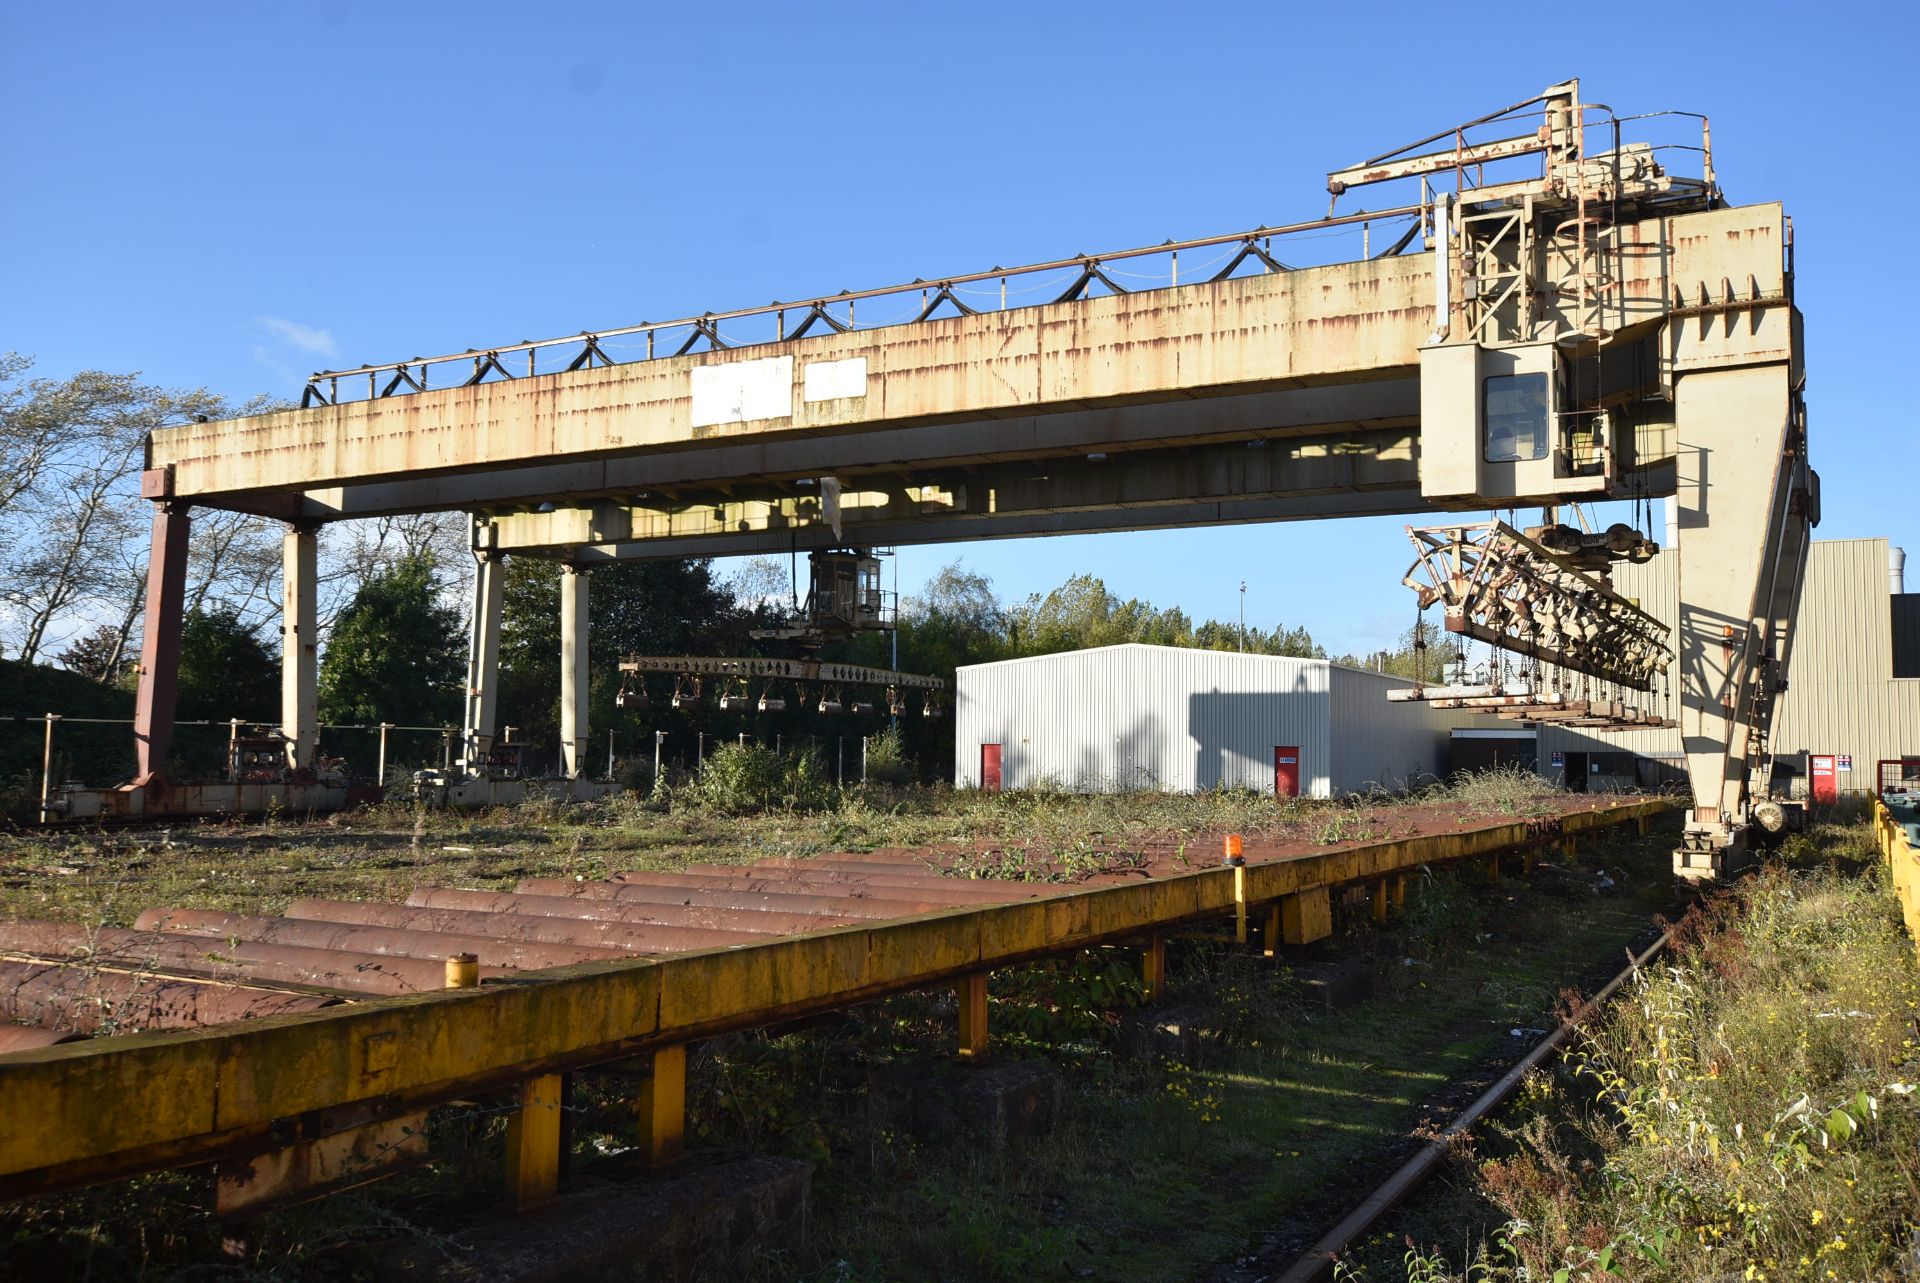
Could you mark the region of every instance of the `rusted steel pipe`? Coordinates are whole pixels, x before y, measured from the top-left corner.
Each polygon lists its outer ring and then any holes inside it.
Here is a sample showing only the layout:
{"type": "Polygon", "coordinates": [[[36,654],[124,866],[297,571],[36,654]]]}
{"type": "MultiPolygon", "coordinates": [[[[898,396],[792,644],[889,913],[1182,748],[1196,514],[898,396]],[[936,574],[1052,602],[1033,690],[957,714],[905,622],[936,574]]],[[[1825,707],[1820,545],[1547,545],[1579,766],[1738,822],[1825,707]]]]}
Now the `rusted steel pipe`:
{"type": "Polygon", "coordinates": [[[476,935],[460,935],[359,924],[244,915],[207,910],[164,908],[147,910],[135,920],[135,929],[314,948],[443,961],[453,953],[475,953],[484,964],[521,969],[534,969],[631,956],[628,950],[580,945],[516,941],[476,935]]]}
{"type": "Polygon", "coordinates": [[[82,1040],[83,1035],[71,1031],[60,1031],[25,1025],[0,1025],[0,1055],[82,1040]]]}
{"type": "Polygon", "coordinates": [[[305,899],[289,905],[284,917],[355,923],[410,930],[444,932],[501,939],[598,946],[630,954],[672,952],[760,941],[766,937],[759,933],[541,915],[533,913],[305,899]]]}
{"type": "Polygon", "coordinates": [[[907,872],[937,875],[961,856],[959,851],[936,849],[912,857],[884,856],[878,853],[829,853],[814,857],[766,857],[753,861],[752,867],[797,867],[801,866],[830,867],[879,872],[907,872]]]}
{"type": "MultiPolygon", "coordinates": [[[[971,872],[951,873],[942,871],[961,868],[966,860],[983,858],[989,853],[971,853],[955,852],[941,856],[936,865],[901,866],[860,863],[840,857],[821,857],[795,860],[775,858],[756,862],[752,867],[756,872],[763,868],[806,868],[857,875],[868,871],[883,876],[923,876],[963,886],[1012,886],[1034,888],[1037,884],[1019,879],[976,876],[971,872]]],[[[1035,872],[1056,872],[1062,865],[1050,855],[1030,854],[1014,849],[1003,853],[1035,872]]],[[[1132,847],[1123,852],[1116,850],[1109,854],[1138,854],[1132,847]]]]}
{"type": "Polygon", "coordinates": [[[939,878],[944,877],[953,860],[936,861],[930,857],[908,861],[866,861],[843,855],[829,853],[810,857],[763,857],[753,860],[749,865],[732,867],[804,869],[809,868],[825,868],[848,872],[875,875],[928,877],[939,878]]]}
{"type": "MultiPolygon", "coordinates": [[[[134,969],[149,967],[186,971],[214,979],[246,978],[260,981],[305,984],[330,989],[389,995],[438,990],[445,986],[442,962],[257,942],[40,922],[0,922],[0,952],[73,957],[134,969]]],[[[507,968],[482,967],[482,980],[504,974],[507,968]]]]}
{"type": "Polygon", "coordinates": [[[0,962],[0,1018],[81,1034],[194,1028],[242,1019],[313,1010],[337,1004],[340,998],[172,978],[142,972],[103,970],[93,966],[43,963],[0,962]]]}
{"type": "MultiPolygon", "coordinates": [[[[422,886],[408,895],[407,906],[532,915],[751,934],[763,941],[767,936],[792,934],[850,925],[866,920],[840,914],[775,911],[747,912],[701,905],[658,904],[576,896],[537,895],[422,886]]],[[[706,947],[707,942],[680,946],[687,948],[706,947]]]]}
{"type": "Polygon", "coordinates": [[[953,907],[936,901],[907,899],[887,900],[841,895],[705,890],[683,887],[663,887],[612,883],[572,882],[562,879],[527,879],[516,888],[525,894],[568,895],[592,899],[610,899],[621,902],[699,905],[732,910],[778,910],[825,913],[874,920],[892,919],[953,907]]]}
{"type": "Polygon", "coordinates": [[[705,890],[811,894],[873,898],[898,898],[951,904],[1002,903],[1041,897],[1049,892],[1033,884],[969,882],[956,879],[904,880],[871,879],[834,870],[752,870],[727,874],[690,870],[683,872],[632,871],[613,874],[609,880],[622,886],[641,885],[690,888],[705,890]]]}

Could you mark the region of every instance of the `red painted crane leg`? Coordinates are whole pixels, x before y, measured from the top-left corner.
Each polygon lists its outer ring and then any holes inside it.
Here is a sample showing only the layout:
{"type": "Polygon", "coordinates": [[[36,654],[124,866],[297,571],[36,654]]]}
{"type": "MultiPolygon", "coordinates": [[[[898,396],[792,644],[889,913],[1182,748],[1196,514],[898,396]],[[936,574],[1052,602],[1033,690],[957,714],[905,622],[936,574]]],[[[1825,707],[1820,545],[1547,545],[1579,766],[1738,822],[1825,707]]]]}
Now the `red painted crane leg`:
{"type": "Polygon", "coordinates": [[[153,788],[163,786],[162,773],[174,730],[190,518],[188,505],[167,501],[155,506],[135,721],[137,767],[134,787],[153,788]]]}

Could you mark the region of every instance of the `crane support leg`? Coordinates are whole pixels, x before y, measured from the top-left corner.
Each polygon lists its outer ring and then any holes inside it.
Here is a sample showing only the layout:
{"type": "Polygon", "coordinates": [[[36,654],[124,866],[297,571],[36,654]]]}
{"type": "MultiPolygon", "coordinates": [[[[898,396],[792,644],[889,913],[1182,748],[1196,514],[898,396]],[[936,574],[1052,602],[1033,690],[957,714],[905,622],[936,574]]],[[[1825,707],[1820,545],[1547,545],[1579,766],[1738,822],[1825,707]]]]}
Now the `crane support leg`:
{"type": "Polygon", "coordinates": [[[143,636],[135,714],[136,774],[132,787],[146,789],[159,787],[175,724],[190,518],[188,505],[168,500],[155,505],[143,636]]]}
{"type": "Polygon", "coordinates": [[[463,763],[467,776],[485,778],[496,730],[501,650],[501,630],[504,602],[505,561],[497,553],[477,552],[465,713],[465,754],[463,763]]]}
{"type": "Polygon", "coordinates": [[[1807,467],[1804,427],[1790,364],[1776,363],[1687,373],[1675,388],[1681,470],[1678,506],[1680,566],[1679,673],[1683,742],[1694,797],[1681,848],[1675,853],[1676,873],[1706,879],[1734,869],[1744,853],[1748,811],[1765,785],[1766,734],[1788,656],[1791,625],[1806,557],[1809,527],[1817,518],[1817,482],[1807,467]]]}
{"type": "Polygon", "coordinates": [[[286,737],[289,770],[312,769],[318,744],[317,677],[317,528],[296,526],[288,528],[283,540],[282,661],[282,734],[286,737]]]}
{"type": "Polygon", "coordinates": [[[588,704],[590,684],[589,657],[589,569],[566,564],[560,577],[560,647],[561,679],[560,730],[566,779],[580,779],[584,776],[589,737],[588,704]]]}

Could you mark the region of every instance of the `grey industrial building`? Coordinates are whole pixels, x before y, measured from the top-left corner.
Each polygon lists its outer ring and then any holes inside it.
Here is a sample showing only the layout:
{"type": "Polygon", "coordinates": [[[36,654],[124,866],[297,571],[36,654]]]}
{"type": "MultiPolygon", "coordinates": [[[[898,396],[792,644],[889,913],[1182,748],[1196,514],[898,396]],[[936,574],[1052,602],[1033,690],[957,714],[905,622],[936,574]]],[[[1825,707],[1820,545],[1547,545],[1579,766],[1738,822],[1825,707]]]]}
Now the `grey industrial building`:
{"type": "Polygon", "coordinates": [[[1376,786],[1394,789],[1446,774],[1451,727],[1478,719],[1387,700],[1387,692],[1408,681],[1327,661],[1135,644],[1125,644],[963,667],[957,673],[955,782],[958,787],[1025,788],[1046,785],[1082,791],[1154,788],[1177,792],[1232,786],[1323,798],[1364,791],[1376,786]]]}
{"type": "MultiPolygon", "coordinates": [[[[1775,781],[1797,796],[1809,791],[1816,768],[1831,774],[1836,793],[1871,791],[1877,761],[1920,757],[1920,593],[1904,592],[1904,553],[1882,537],[1813,542],[1794,630],[1787,689],[1778,704],[1770,740],[1778,763],[1775,781]]],[[[1536,747],[1541,772],[1580,788],[1593,789],[1685,778],[1681,739],[1686,730],[1676,670],[1668,691],[1633,699],[1679,724],[1669,729],[1611,732],[1541,726],[1536,747]]],[[[1614,573],[1614,586],[1670,627],[1677,622],[1682,570],[1674,553],[1666,550],[1643,565],[1621,565],[1614,573]]]]}
{"type": "MultiPolygon", "coordinates": [[[[1685,781],[1679,684],[1629,698],[1676,723],[1665,729],[1610,732],[1542,724],[1537,729],[1412,702],[1388,702],[1387,692],[1409,681],[1327,661],[1128,644],[964,667],[957,673],[955,785],[962,787],[1059,787],[1082,791],[1145,788],[1188,791],[1227,785],[1327,798],[1446,775],[1463,764],[1524,760],[1578,791],[1646,787],[1685,781]]],[[[1788,690],[1779,702],[1771,738],[1777,761],[1776,785],[1797,796],[1811,792],[1815,775],[1836,793],[1870,791],[1879,761],[1920,759],[1920,593],[1904,592],[1902,552],[1881,538],[1813,542],[1797,619],[1788,690]]],[[[1678,619],[1679,557],[1666,550],[1644,564],[1617,566],[1614,586],[1670,627],[1678,619]]],[[[1469,663],[1491,658],[1477,642],[1468,646],[1469,663]]],[[[1582,679],[1567,674],[1559,678],[1570,690],[1582,679]]]]}

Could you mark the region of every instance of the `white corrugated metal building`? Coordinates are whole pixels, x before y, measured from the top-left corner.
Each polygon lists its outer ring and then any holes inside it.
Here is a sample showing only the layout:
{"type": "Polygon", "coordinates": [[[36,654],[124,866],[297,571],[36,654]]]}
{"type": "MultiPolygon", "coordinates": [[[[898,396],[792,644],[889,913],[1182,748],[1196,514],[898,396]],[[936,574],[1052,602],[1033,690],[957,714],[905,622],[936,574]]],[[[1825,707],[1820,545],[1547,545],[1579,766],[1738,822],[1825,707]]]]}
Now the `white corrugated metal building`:
{"type": "Polygon", "coordinates": [[[1449,730],[1464,718],[1412,703],[1389,703],[1386,692],[1409,681],[1326,661],[1136,644],[1125,644],[963,667],[957,671],[955,784],[959,787],[996,787],[1011,788],[1050,786],[1086,792],[1146,788],[1188,792],[1224,786],[1286,792],[1289,771],[1299,796],[1330,797],[1380,787],[1395,789],[1447,773],[1449,730]]]}
{"type": "MultiPolygon", "coordinates": [[[[1920,755],[1920,594],[1906,593],[1897,569],[1905,557],[1883,537],[1812,542],[1788,671],[1789,687],[1777,706],[1772,738],[1775,759],[1793,773],[1792,792],[1804,790],[1811,755],[1834,758],[1839,792],[1872,790],[1876,761],[1920,755]]],[[[1540,770],[1594,790],[1615,783],[1651,782],[1649,767],[1658,764],[1666,775],[1683,772],[1681,726],[1666,730],[1609,733],[1542,725],[1539,729],[1540,770]]],[[[1671,627],[1678,615],[1679,559],[1665,550],[1643,566],[1621,565],[1614,572],[1615,588],[1671,627]]],[[[1632,696],[1634,702],[1675,720],[1682,720],[1676,683],[1665,692],[1632,696]]]]}

